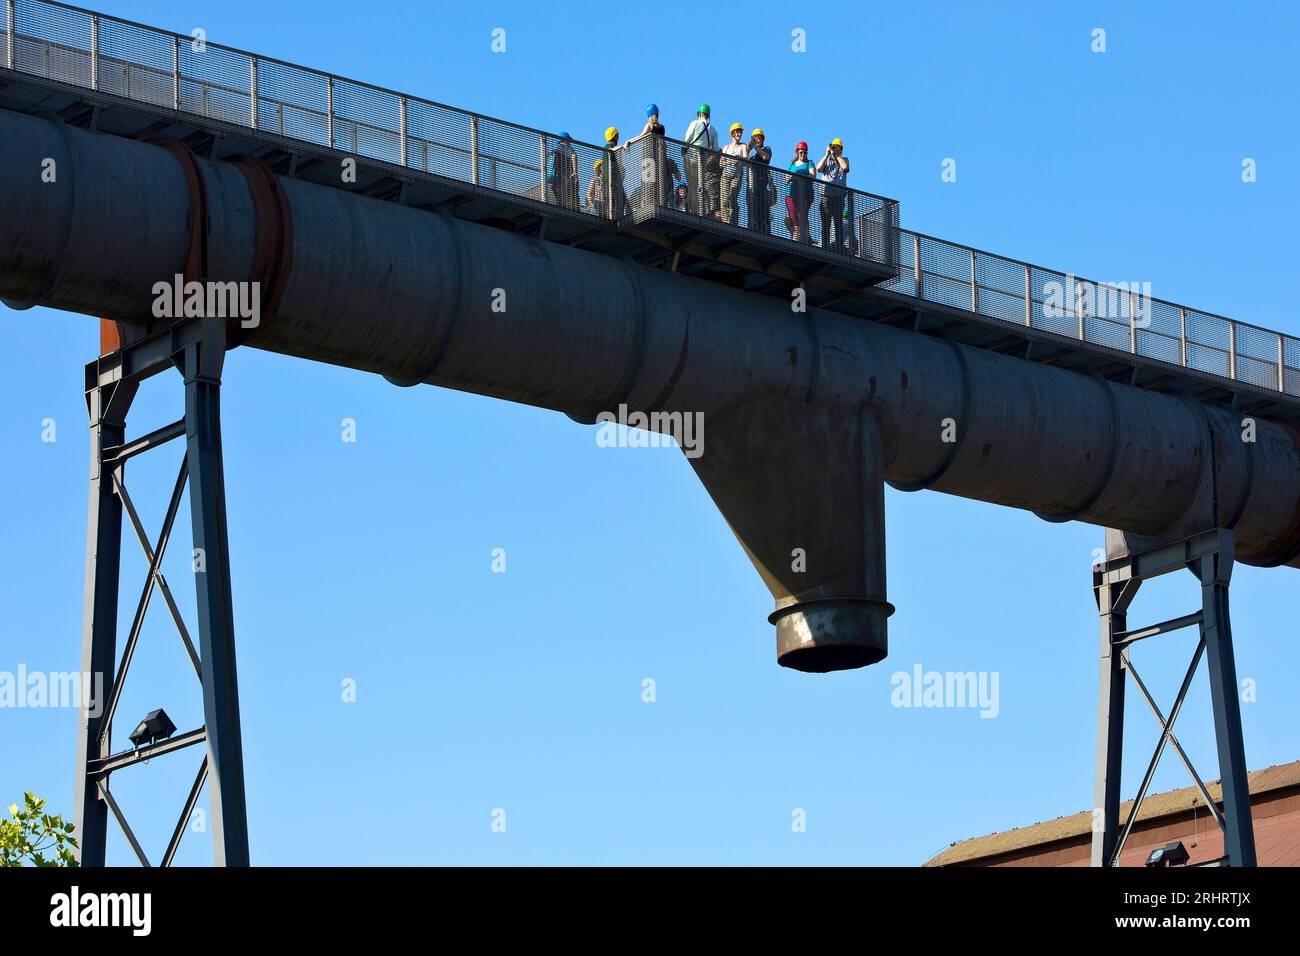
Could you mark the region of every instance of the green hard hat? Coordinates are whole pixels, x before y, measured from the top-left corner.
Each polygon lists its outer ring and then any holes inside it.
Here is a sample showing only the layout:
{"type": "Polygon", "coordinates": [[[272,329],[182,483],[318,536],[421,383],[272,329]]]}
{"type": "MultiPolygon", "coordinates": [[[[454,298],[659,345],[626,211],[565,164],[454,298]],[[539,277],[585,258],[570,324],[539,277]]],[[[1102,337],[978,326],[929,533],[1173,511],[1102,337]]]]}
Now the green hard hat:
{"type": "Polygon", "coordinates": [[[707,116],[711,115],[711,110],[709,104],[705,103],[701,103],[697,110],[697,114],[702,113],[707,116]]]}

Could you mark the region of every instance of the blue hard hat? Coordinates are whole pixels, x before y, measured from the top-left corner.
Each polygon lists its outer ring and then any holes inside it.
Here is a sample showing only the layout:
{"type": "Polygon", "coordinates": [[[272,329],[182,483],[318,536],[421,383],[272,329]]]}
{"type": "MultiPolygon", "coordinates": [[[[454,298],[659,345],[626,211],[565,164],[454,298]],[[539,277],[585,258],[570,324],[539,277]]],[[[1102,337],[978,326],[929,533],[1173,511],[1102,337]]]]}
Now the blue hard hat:
{"type": "Polygon", "coordinates": [[[559,137],[563,140],[568,140],[571,138],[570,134],[566,131],[559,131],[559,137]]]}
{"type": "Polygon", "coordinates": [[[659,114],[659,109],[655,103],[649,103],[646,108],[646,113],[647,117],[659,114]]]}

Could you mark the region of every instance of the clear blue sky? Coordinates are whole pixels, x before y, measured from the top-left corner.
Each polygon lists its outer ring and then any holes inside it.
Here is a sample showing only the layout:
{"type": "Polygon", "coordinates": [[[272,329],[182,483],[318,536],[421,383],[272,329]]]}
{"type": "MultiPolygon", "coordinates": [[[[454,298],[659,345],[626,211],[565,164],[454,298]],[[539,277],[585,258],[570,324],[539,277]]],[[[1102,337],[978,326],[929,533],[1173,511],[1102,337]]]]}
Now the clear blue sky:
{"type": "MultiPolygon", "coordinates": [[[[1086,809],[1092,800],[1098,632],[1088,567],[1102,531],[945,496],[887,492],[891,657],[872,668],[819,677],[777,667],[769,596],[681,454],[671,449],[606,449],[563,415],[436,389],[398,390],[378,378],[242,348],[230,356],[224,386],[227,482],[253,861],[263,864],[725,863],[918,864],[952,841],[1086,809]],[[1000,715],[891,707],[891,673],[923,668],[999,673],[1000,715]],[[508,573],[491,573],[492,549],[507,549],[508,573]],[[357,420],[356,444],[340,441],[341,419],[357,420]],[[340,702],[343,679],[357,680],[357,703],[340,702]],[[490,831],[492,809],[507,810],[507,832],[490,831]],[[807,811],[807,833],[791,832],[792,809],[807,811]],[[640,700],[645,677],[657,681],[657,702],[640,700]]],[[[1297,13],[1290,4],[1257,3],[1229,13],[1215,3],[769,4],[474,4],[113,0],[104,11],[236,46],[592,141],[611,123],[632,131],[653,99],[678,137],[702,98],[720,122],[763,126],[781,157],[796,139],[844,138],[856,187],[899,198],[906,227],[1101,280],[1151,281],[1154,295],[1298,335],[1297,13]],[[507,53],[490,52],[492,28],[507,30],[507,53]],[[1240,181],[1244,157],[1258,161],[1258,183],[1240,181]],[[792,29],[806,29],[807,53],[790,52],[792,29]],[[940,182],[943,159],[957,160],[958,182],[940,182]],[[1107,30],[1107,53],[1090,52],[1095,27],[1107,30]]],[[[0,385],[4,546],[0,553],[0,671],[79,668],[87,458],[81,368],[98,347],[95,321],[45,310],[1,311],[10,359],[0,385]],[[57,442],[40,441],[44,418],[57,420],[57,442]]],[[[1293,571],[1238,568],[1233,591],[1239,674],[1257,680],[1257,701],[1242,706],[1253,768],[1300,758],[1293,571]]],[[[31,788],[71,816],[76,714],[66,710],[0,710],[0,804],[31,788]]],[[[183,730],[202,721],[197,685],[162,605],[155,601],[121,709],[122,724],[163,705],[183,730]]],[[[165,843],[199,758],[190,751],[114,777],[117,797],[155,858],[165,843]]],[[[1191,650],[1182,633],[1138,648],[1144,676],[1168,702],[1191,650]]],[[[130,466],[129,487],[156,529],[178,450],[130,466]]],[[[1198,597],[1191,575],[1147,586],[1130,619],[1150,622],[1190,611],[1198,597]]],[[[1217,777],[1203,670],[1178,732],[1205,775],[1217,777]]],[[[176,418],[179,380],[151,383],[132,418],[138,432],[176,418]]],[[[1133,695],[1126,794],[1135,790],[1157,727],[1133,695]]],[[[192,612],[185,527],[165,566],[182,605],[192,612]]],[[[146,565],[128,537],[122,607],[124,634],[146,565]]],[[[189,834],[178,862],[207,862],[209,836],[189,834]]],[[[1183,769],[1167,756],[1156,788],[1184,786],[1183,769]]],[[[128,863],[130,849],[115,835],[109,858],[128,863]]]]}

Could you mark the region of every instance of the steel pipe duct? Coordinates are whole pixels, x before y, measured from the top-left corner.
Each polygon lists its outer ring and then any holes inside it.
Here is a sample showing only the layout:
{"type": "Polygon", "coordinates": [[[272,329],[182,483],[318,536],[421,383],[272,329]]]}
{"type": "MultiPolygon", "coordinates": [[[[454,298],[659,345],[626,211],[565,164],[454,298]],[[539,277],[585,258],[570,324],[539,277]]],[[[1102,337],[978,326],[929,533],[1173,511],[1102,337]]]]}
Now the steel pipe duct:
{"type": "MultiPolygon", "coordinates": [[[[794,313],[786,302],[293,179],[280,179],[278,305],[246,343],[276,352],[563,411],[583,420],[617,407],[704,415],[703,457],[691,461],[777,599],[784,663],[809,671],[861,665],[883,657],[885,602],[880,478],[906,489],[926,488],[1116,529],[1132,540],[1159,538],[1219,525],[1235,527],[1239,561],[1300,566],[1300,449],[1288,426],[1257,421],[1252,442],[1244,441],[1240,414],[828,312],[794,313]],[[804,570],[794,570],[796,548],[807,557],[804,570]]],[[[196,191],[176,154],[157,146],[65,127],[57,121],[0,111],[0,298],[17,307],[39,304],[138,325],[152,318],[153,286],[185,270],[196,191]],[[43,182],[44,160],[55,159],[56,181],[43,182]]],[[[263,273],[270,217],[246,168],[199,159],[208,279],[245,282],[263,273]]]]}

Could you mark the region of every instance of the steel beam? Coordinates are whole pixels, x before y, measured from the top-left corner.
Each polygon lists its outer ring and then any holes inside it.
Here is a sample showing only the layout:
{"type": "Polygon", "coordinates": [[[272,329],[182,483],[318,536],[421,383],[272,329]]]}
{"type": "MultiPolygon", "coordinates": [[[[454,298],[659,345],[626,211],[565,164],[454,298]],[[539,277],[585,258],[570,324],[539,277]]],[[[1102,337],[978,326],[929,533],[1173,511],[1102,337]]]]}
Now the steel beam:
{"type": "Polygon", "coordinates": [[[206,732],[204,728],[198,728],[129,751],[125,751],[94,762],[88,767],[88,775],[95,777],[106,777],[113,772],[148,761],[153,758],[201,743],[206,740],[206,732]]]}

